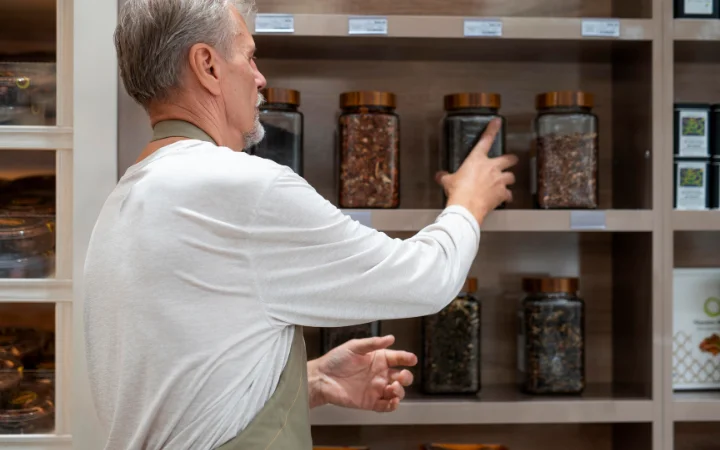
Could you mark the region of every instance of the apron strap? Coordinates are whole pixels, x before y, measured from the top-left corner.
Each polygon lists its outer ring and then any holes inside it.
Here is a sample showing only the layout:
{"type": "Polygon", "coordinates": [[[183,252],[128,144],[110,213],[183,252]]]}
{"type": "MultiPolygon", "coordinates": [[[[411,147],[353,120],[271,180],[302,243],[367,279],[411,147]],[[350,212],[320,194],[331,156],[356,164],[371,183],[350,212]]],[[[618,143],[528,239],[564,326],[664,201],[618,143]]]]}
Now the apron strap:
{"type": "Polygon", "coordinates": [[[155,124],[153,128],[153,135],[152,142],[171,137],[184,137],[190,139],[195,139],[216,144],[217,144],[208,134],[194,124],[181,120],[165,120],[155,124]]]}

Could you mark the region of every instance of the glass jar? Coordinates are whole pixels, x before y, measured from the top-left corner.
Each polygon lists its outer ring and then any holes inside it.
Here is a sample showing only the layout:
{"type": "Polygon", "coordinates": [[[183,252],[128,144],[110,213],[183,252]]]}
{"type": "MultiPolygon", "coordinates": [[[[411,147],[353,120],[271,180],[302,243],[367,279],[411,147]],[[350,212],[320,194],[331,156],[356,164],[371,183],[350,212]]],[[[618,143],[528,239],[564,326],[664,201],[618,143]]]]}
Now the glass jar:
{"type": "Polygon", "coordinates": [[[501,119],[502,127],[489,152],[490,157],[500,156],[505,153],[505,118],[498,113],[501,103],[501,96],[493,93],[460,93],[446,96],[444,101],[446,114],[443,122],[443,143],[444,169],[451,173],[456,172],[477,143],[490,122],[495,119],[501,119]]]}
{"type": "Polygon", "coordinates": [[[289,167],[298,175],[303,176],[303,130],[304,118],[302,113],[297,110],[300,104],[300,93],[295,90],[276,88],[267,88],[261,91],[267,102],[260,107],[260,121],[265,130],[265,136],[263,140],[251,149],[251,153],[257,156],[269,159],[281,165],[289,167]]]}
{"type": "Polygon", "coordinates": [[[523,280],[523,288],[527,295],[523,301],[520,313],[518,357],[518,365],[523,379],[522,386],[524,392],[531,394],[581,394],[585,387],[585,314],[584,303],[577,295],[579,281],[575,278],[532,278],[523,280]]]}
{"type": "Polygon", "coordinates": [[[27,381],[20,384],[15,390],[14,395],[0,406],[0,434],[35,434],[49,432],[54,428],[54,389],[42,384],[27,381]]]}
{"type": "Polygon", "coordinates": [[[450,304],[437,314],[423,317],[422,322],[423,350],[422,358],[423,364],[422,378],[423,382],[423,391],[428,394],[474,394],[480,390],[480,332],[481,304],[472,294],[477,290],[477,280],[469,277],[460,293],[450,304]]]}
{"type": "Polygon", "coordinates": [[[344,327],[323,328],[321,332],[321,345],[323,354],[353,339],[361,339],[380,336],[380,321],[344,327]]]}
{"type": "Polygon", "coordinates": [[[0,217],[0,260],[5,259],[20,259],[30,257],[36,255],[42,255],[52,250],[54,246],[54,234],[52,229],[47,220],[41,218],[19,217],[0,217]]]}
{"type": "Polygon", "coordinates": [[[48,63],[0,62],[0,125],[55,125],[56,94],[55,63],[48,63]]]}
{"type": "Polygon", "coordinates": [[[387,209],[399,207],[400,163],[399,116],[395,113],[396,99],[395,94],[384,92],[351,92],[340,95],[340,105],[343,111],[339,118],[339,159],[340,165],[339,188],[339,204],[341,208],[350,208],[387,209]]]}
{"type": "Polygon", "coordinates": [[[17,387],[23,379],[23,371],[24,367],[21,361],[11,354],[9,353],[0,353],[0,400],[3,394],[17,387]]]}
{"type": "Polygon", "coordinates": [[[538,113],[535,122],[536,141],[531,169],[532,176],[531,185],[536,206],[542,209],[593,209],[599,207],[598,166],[598,120],[591,110],[593,103],[593,94],[582,92],[549,92],[538,96],[536,105],[538,113]]]}

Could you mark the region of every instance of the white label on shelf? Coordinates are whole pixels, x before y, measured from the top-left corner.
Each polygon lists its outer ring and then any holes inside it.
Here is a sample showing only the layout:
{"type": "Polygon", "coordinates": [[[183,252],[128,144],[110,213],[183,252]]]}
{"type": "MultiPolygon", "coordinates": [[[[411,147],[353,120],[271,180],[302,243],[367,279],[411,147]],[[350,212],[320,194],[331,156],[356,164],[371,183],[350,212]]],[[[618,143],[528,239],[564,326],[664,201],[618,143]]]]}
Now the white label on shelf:
{"type": "Polygon", "coordinates": [[[369,211],[349,211],[345,210],[343,213],[352,219],[358,221],[362,225],[372,228],[372,213],[369,211]]]}
{"type": "Polygon", "coordinates": [[[502,37],[503,26],[502,21],[496,20],[466,19],[464,22],[464,37],[502,37]]]}
{"type": "Polygon", "coordinates": [[[350,17],[348,25],[349,35],[388,35],[388,19],[385,17],[350,17]]]}
{"type": "Polygon", "coordinates": [[[675,185],[675,209],[682,210],[706,210],[708,204],[707,191],[708,173],[708,164],[704,162],[683,162],[676,163],[675,185]]]}
{"type": "Polygon", "coordinates": [[[294,16],[289,14],[257,14],[255,21],[255,33],[294,33],[294,16]]]}
{"type": "Polygon", "coordinates": [[[582,21],[582,37],[620,37],[620,21],[616,19],[586,19],[582,21]]]}
{"type": "Polygon", "coordinates": [[[688,157],[709,157],[709,127],[708,112],[700,110],[687,110],[681,110],[678,115],[678,122],[677,126],[679,131],[678,135],[679,137],[678,148],[679,156],[688,157]]]}
{"type": "Polygon", "coordinates": [[[602,230],[606,229],[606,213],[603,211],[571,211],[570,220],[570,226],[572,230],[602,230]]]}
{"type": "Polygon", "coordinates": [[[688,15],[713,15],[713,0],[683,0],[684,8],[683,14],[688,15]]]}

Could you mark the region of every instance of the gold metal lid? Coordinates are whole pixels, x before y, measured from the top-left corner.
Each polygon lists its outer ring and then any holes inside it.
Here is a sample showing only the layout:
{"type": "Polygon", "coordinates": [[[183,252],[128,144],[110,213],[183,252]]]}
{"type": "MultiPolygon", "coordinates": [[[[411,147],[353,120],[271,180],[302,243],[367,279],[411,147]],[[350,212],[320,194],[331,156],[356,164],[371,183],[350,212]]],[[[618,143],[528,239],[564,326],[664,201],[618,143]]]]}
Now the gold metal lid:
{"type": "Polygon", "coordinates": [[[466,281],[461,290],[461,292],[476,292],[477,290],[477,278],[469,277],[466,281]]]}
{"type": "Polygon", "coordinates": [[[494,93],[479,93],[461,93],[446,95],[444,99],[445,110],[448,111],[469,108],[492,108],[499,109],[501,105],[501,95],[494,93]]]}
{"type": "Polygon", "coordinates": [[[274,104],[286,104],[298,106],[300,105],[300,91],[281,88],[266,88],[261,90],[261,94],[265,97],[267,103],[274,104]]]}
{"type": "Polygon", "coordinates": [[[340,108],[348,108],[362,106],[376,106],[394,108],[396,107],[396,98],[395,93],[375,91],[357,91],[353,92],[347,92],[340,95],[340,108]]]}
{"type": "Polygon", "coordinates": [[[540,109],[556,107],[568,107],[575,106],[591,108],[594,106],[594,96],[590,93],[582,91],[554,91],[537,95],[536,100],[536,108],[540,109]]]}
{"type": "Polygon", "coordinates": [[[579,291],[579,282],[578,278],[525,278],[522,283],[524,291],[530,293],[569,293],[573,294],[579,291]]]}

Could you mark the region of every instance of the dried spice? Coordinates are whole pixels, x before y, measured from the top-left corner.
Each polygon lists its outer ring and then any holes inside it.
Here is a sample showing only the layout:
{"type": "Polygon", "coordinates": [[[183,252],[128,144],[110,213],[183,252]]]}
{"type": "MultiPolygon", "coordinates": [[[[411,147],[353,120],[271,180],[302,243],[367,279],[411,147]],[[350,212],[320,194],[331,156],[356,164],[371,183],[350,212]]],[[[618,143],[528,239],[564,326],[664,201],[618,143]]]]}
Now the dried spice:
{"type": "Polygon", "coordinates": [[[353,339],[361,339],[380,336],[380,322],[372,322],[370,323],[344,327],[323,328],[321,334],[322,352],[325,353],[353,339]]]}
{"type": "Polygon", "coordinates": [[[423,370],[422,375],[424,392],[430,394],[464,394],[477,393],[480,389],[480,323],[481,305],[473,296],[462,293],[439,313],[423,317],[423,370]]]}
{"type": "Polygon", "coordinates": [[[583,134],[579,133],[564,135],[557,134],[538,137],[537,148],[537,199],[540,208],[597,208],[599,203],[598,194],[598,165],[597,152],[598,146],[596,133],[583,134]]]}
{"type": "Polygon", "coordinates": [[[4,354],[0,353],[0,393],[14,388],[19,385],[23,378],[23,365],[21,361],[9,354],[4,354]]]}
{"type": "Polygon", "coordinates": [[[400,187],[399,172],[399,118],[394,112],[394,95],[382,93],[348,93],[341,96],[341,105],[344,111],[339,120],[340,158],[339,203],[341,208],[397,208],[399,204],[399,191],[400,187]]]}
{"type": "Polygon", "coordinates": [[[13,395],[0,406],[0,434],[34,434],[51,431],[54,427],[54,390],[46,385],[29,382],[23,382],[16,389],[13,395]]]}
{"type": "Polygon", "coordinates": [[[532,394],[579,394],[585,389],[585,358],[584,303],[575,296],[574,289],[570,290],[558,289],[559,286],[570,286],[578,284],[574,279],[525,280],[526,291],[530,293],[523,303],[520,314],[519,367],[524,376],[523,391],[532,394]],[[537,290],[527,289],[527,286],[543,286],[537,290]]]}

